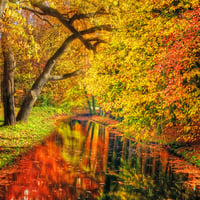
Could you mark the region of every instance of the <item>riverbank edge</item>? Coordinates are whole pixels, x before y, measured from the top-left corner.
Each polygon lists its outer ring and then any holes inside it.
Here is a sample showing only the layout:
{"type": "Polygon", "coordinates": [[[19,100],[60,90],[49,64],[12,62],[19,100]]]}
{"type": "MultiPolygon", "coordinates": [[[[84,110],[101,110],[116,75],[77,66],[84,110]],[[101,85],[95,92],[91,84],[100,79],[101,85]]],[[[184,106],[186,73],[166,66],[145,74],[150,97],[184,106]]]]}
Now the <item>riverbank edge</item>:
{"type": "MultiPolygon", "coordinates": [[[[160,145],[166,149],[169,153],[179,157],[185,160],[191,164],[199,168],[200,168],[200,148],[198,144],[188,144],[190,143],[185,144],[177,141],[176,140],[172,141],[167,141],[167,140],[163,143],[160,138],[155,138],[149,142],[152,143],[160,145]]],[[[96,116],[92,116],[90,120],[97,123],[101,124],[105,126],[110,126],[110,131],[112,131],[123,136],[123,132],[114,128],[113,130],[112,125],[114,125],[118,123],[118,122],[114,120],[107,117],[96,116]]]]}
{"type": "Polygon", "coordinates": [[[9,165],[14,164],[17,159],[21,156],[26,153],[32,148],[38,144],[51,134],[55,128],[56,123],[57,119],[61,116],[66,115],[70,116],[70,113],[65,113],[62,109],[54,107],[34,107],[29,118],[27,123],[21,122],[13,126],[1,126],[0,129],[0,169],[9,165]]]}
{"type": "MultiPolygon", "coordinates": [[[[6,126],[0,127],[0,169],[15,162],[17,158],[27,152],[32,148],[38,144],[51,134],[55,128],[58,121],[68,119],[72,117],[76,118],[78,116],[88,115],[86,111],[80,112],[65,113],[62,109],[53,107],[34,107],[29,119],[28,123],[20,123],[14,126],[6,126]],[[19,143],[20,138],[22,140],[19,143]]],[[[161,140],[155,140],[151,143],[156,143],[163,146],[170,153],[182,158],[186,160],[190,163],[200,168],[200,148],[193,145],[184,145],[176,141],[170,142],[164,144],[159,141],[161,140]]],[[[93,116],[88,117],[88,120],[93,121],[98,123],[109,127],[111,131],[113,131],[118,134],[123,135],[123,133],[111,127],[119,122],[115,120],[111,119],[107,117],[97,116],[93,115],[93,116]]]]}

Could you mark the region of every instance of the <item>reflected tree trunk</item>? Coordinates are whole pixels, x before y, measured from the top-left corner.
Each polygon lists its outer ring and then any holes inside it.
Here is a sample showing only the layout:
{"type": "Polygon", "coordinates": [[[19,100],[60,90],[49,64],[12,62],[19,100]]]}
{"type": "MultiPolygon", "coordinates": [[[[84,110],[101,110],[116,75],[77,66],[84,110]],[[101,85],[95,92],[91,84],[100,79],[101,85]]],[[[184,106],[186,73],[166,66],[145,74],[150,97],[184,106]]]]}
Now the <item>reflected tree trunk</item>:
{"type": "Polygon", "coordinates": [[[104,128],[104,152],[103,161],[104,171],[106,171],[107,167],[108,158],[109,146],[109,132],[108,128],[104,128]]]}
{"type": "Polygon", "coordinates": [[[150,148],[149,147],[145,147],[144,162],[144,173],[147,174],[151,175],[151,170],[152,172],[151,166],[152,168],[152,160],[150,154],[149,156],[150,152],[150,148]]]}
{"type": "Polygon", "coordinates": [[[138,143],[136,148],[137,150],[137,164],[139,170],[142,166],[142,147],[140,143],[138,143]]]}
{"type": "Polygon", "coordinates": [[[88,139],[89,134],[93,123],[91,122],[89,122],[88,128],[86,132],[84,140],[82,144],[80,157],[82,158],[82,156],[83,156],[86,145],[86,143],[88,139]]]}

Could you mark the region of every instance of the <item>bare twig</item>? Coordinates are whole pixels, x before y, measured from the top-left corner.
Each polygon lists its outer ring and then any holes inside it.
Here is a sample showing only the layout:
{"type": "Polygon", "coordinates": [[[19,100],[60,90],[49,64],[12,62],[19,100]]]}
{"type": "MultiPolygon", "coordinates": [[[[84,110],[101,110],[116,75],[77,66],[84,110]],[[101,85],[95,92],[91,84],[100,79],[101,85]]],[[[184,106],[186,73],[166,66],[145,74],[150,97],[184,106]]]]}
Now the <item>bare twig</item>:
{"type": "Polygon", "coordinates": [[[39,14],[35,13],[34,13],[37,17],[43,21],[46,21],[50,26],[54,27],[54,25],[52,25],[50,21],[45,18],[42,18],[39,14]]]}

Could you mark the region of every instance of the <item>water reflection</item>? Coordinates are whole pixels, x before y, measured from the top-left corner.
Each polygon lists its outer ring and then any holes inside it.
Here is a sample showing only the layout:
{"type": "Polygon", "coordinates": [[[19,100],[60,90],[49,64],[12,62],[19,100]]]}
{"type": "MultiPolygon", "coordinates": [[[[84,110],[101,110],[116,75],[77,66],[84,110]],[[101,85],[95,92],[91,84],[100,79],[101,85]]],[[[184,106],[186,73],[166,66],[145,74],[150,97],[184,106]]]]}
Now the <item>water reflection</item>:
{"type": "Polygon", "coordinates": [[[107,199],[146,199],[150,200],[161,199],[199,199],[200,173],[199,169],[187,164],[182,160],[169,154],[162,148],[155,145],[146,145],[140,144],[134,145],[132,141],[123,139],[118,135],[111,133],[103,126],[91,122],[72,120],[67,123],[61,123],[54,134],[44,142],[19,160],[15,166],[0,171],[0,199],[36,199],[40,200],[45,199],[107,199]]]}
{"type": "Polygon", "coordinates": [[[100,199],[136,199],[147,200],[164,199],[168,200],[175,199],[180,200],[184,199],[185,200],[200,199],[200,194],[199,192],[200,184],[199,180],[200,170],[192,165],[188,165],[185,161],[179,158],[175,157],[171,155],[164,149],[155,145],[145,145],[141,144],[133,145],[130,140],[124,140],[123,143],[122,152],[120,162],[119,173],[114,172],[109,174],[106,178],[110,180],[106,182],[112,182],[111,186],[107,191],[102,194],[100,199]],[[118,178],[117,181],[112,181],[113,176],[118,178]]]}

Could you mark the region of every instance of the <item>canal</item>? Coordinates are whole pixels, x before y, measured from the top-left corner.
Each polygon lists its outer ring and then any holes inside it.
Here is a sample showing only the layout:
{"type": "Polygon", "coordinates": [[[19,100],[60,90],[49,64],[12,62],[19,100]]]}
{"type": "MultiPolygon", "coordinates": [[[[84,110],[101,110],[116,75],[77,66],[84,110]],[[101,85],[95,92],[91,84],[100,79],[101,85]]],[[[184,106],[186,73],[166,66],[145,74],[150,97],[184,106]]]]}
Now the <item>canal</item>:
{"type": "Polygon", "coordinates": [[[161,146],[154,144],[135,144],[132,140],[125,139],[118,135],[109,131],[106,127],[90,121],[82,120],[72,119],[67,122],[60,122],[58,126],[51,136],[19,159],[15,165],[0,170],[0,200],[47,200],[45,199],[53,200],[61,199],[74,200],[78,199],[121,200],[158,200],[169,200],[173,199],[182,200],[187,200],[200,199],[200,170],[182,159],[170,154],[161,146]]]}

